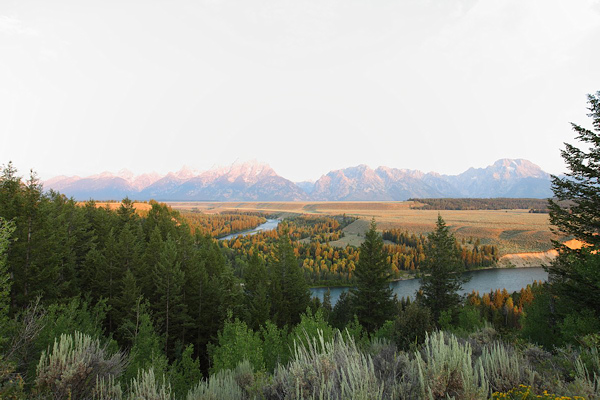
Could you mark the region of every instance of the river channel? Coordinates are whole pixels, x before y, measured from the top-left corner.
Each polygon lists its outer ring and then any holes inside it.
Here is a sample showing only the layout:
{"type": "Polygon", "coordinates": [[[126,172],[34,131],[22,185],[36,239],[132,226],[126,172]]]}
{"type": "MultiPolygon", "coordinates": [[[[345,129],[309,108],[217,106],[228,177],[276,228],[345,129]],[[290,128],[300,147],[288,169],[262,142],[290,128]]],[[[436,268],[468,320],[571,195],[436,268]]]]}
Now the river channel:
{"type": "MultiPolygon", "coordinates": [[[[517,291],[536,281],[546,281],[548,278],[548,274],[543,268],[523,268],[491,269],[472,271],[464,273],[472,279],[464,285],[461,294],[471,293],[473,290],[479,291],[482,296],[483,293],[498,289],[505,289],[510,293],[517,291]]],[[[420,285],[420,279],[410,279],[408,280],[396,281],[389,283],[395,294],[400,298],[409,296],[413,299],[420,285]]],[[[349,287],[331,287],[331,302],[333,306],[338,300],[341,294],[349,289],[349,287]]],[[[328,288],[310,288],[312,296],[322,299],[328,288]]]]}
{"type": "Polygon", "coordinates": [[[252,229],[240,232],[235,233],[218,239],[221,240],[229,240],[238,236],[249,235],[254,235],[260,232],[271,230],[276,228],[281,220],[279,219],[268,219],[266,222],[252,229]]]}

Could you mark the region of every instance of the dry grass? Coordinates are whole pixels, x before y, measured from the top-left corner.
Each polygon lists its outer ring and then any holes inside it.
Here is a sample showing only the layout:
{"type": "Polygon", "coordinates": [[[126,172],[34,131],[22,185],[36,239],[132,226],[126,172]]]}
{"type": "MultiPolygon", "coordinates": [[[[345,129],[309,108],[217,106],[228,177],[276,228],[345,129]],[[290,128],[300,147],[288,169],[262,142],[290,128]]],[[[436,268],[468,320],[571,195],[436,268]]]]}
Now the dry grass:
{"type": "MultiPolygon", "coordinates": [[[[137,214],[141,216],[145,216],[152,207],[149,203],[142,203],[134,202],[133,206],[137,214]]],[[[122,203],[118,202],[96,202],[96,207],[101,208],[107,208],[111,210],[115,210],[119,208],[122,203]]],[[[79,202],[78,205],[80,206],[84,206],[86,202],[79,202]]]]}
{"type": "MultiPolygon", "coordinates": [[[[534,252],[544,252],[552,249],[551,241],[554,237],[551,232],[547,214],[530,213],[526,210],[426,210],[411,208],[420,205],[414,202],[233,202],[229,203],[209,202],[192,202],[188,203],[168,203],[175,209],[195,209],[208,213],[216,213],[235,210],[244,211],[258,211],[291,214],[308,214],[337,215],[344,214],[357,217],[367,222],[374,217],[380,230],[396,228],[415,233],[425,234],[433,230],[439,213],[459,239],[479,239],[482,244],[493,244],[498,246],[502,254],[534,252]]],[[[358,245],[362,242],[360,234],[364,233],[365,225],[361,221],[346,228],[346,237],[331,244],[343,245],[347,244],[358,245]]]]}

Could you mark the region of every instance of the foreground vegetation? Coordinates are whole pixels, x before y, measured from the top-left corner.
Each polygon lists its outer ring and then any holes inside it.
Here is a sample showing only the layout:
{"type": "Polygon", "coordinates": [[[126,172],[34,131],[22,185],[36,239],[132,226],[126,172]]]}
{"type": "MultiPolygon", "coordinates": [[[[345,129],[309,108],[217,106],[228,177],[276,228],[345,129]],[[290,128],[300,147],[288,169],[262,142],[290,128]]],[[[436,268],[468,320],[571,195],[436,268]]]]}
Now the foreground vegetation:
{"type": "MultiPolygon", "coordinates": [[[[557,230],[587,244],[576,250],[554,243],[560,255],[549,268],[550,283],[533,285],[513,294],[502,291],[458,297],[465,265],[460,247],[440,215],[435,228],[422,242],[421,288],[414,300],[393,298],[388,283],[392,275],[390,255],[374,221],[357,253],[354,274],[356,285],[332,307],[327,295],[322,302],[311,298],[297,244],[327,242],[346,221],[333,219],[315,224],[302,218],[283,225],[284,230],[271,232],[273,244],[256,243],[248,248],[246,260],[235,259],[235,241],[222,248],[214,238],[192,230],[184,217],[156,201],[142,217],[127,200],[114,211],[89,202],[82,207],[56,193],[43,193],[34,175],[24,183],[10,163],[0,176],[0,398],[81,399],[379,399],[461,399],[600,398],[600,201],[600,135],[575,125],[578,139],[590,147],[586,151],[568,145],[562,154],[570,170],[567,178],[553,178],[556,201],[549,202],[550,216],[557,230]]],[[[595,128],[600,134],[600,93],[590,97],[590,109],[595,128]]]]}

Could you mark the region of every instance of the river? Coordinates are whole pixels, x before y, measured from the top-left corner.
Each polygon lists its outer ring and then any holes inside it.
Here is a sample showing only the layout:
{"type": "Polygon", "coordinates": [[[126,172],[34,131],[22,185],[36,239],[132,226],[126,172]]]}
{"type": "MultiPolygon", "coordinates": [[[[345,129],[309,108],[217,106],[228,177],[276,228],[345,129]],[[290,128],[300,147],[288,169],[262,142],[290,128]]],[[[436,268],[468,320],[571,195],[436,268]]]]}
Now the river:
{"type": "MultiPolygon", "coordinates": [[[[461,294],[471,293],[474,290],[479,291],[481,295],[492,290],[501,289],[505,289],[510,293],[517,291],[536,281],[546,281],[548,277],[547,271],[540,267],[538,268],[524,268],[492,269],[471,271],[464,274],[471,276],[471,280],[464,285],[461,294]]],[[[420,279],[412,279],[408,280],[397,281],[389,283],[394,293],[400,298],[408,296],[414,299],[415,294],[420,285],[420,279]]],[[[331,302],[333,306],[338,301],[340,294],[350,289],[349,287],[331,287],[331,302]]],[[[328,288],[311,288],[311,294],[322,300],[328,288]]]]}
{"type": "Polygon", "coordinates": [[[277,228],[277,227],[281,219],[268,219],[266,222],[252,229],[235,233],[221,238],[218,240],[228,240],[234,238],[238,236],[249,235],[254,235],[260,232],[271,230],[277,228]]]}

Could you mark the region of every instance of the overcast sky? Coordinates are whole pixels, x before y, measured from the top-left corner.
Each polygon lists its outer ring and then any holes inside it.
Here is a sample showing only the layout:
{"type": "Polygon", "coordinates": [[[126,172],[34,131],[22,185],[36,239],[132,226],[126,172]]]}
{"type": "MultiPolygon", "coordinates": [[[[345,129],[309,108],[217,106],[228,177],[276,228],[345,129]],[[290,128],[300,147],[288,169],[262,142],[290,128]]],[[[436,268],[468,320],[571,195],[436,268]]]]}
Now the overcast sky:
{"type": "Polygon", "coordinates": [[[600,90],[600,2],[587,0],[392,0],[176,0],[166,1],[1,0],[0,9],[0,165],[12,160],[23,174],[32,167],[45,179],[55,175],[85,175],[128,168],[136,173],[176,171],[185,164],[201,170],[251,158],[269,163],[280,175],[293,180],[315,179],[330,170],[361,164],[457,174],[471,166],[484,167],[501,158],[527,158],[552,174],[564,171],[559,151],[565,141],[574,142],[569,121],[590,125],[586,112],[586,94],[600,90]]]}

